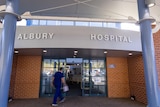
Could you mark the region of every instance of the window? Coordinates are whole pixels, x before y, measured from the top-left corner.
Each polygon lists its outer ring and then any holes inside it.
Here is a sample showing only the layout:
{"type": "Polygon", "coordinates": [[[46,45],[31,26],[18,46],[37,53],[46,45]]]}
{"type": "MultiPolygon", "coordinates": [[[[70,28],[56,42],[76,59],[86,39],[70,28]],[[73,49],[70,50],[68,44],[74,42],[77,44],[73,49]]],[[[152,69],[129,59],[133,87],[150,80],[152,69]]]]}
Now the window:
{"type": "Polygon", "coordinates": [[[102,27],[102,22],[90,22],[90,26],[98,27],[102,27]]]}
{"type": "Polygon", "coordinates": [[[72,21],[61,21],[61,25],[68,26],[73,26],[74,24],[74,22],[72,21]]]}
{"type": "Polygon", "coordinates": [[[75,24],[77,26],[89,26],[89,22],[80,22],[76,21],[75,24]]]}

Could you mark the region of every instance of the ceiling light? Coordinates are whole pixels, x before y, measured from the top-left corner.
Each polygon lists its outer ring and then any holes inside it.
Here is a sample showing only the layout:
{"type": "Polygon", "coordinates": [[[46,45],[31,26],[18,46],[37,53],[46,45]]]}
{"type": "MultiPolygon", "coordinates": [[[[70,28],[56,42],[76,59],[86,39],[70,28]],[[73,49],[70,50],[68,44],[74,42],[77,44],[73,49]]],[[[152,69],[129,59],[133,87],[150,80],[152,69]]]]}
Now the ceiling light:
{"type": "Polygon", "coordinates": [[[130,56],[134,55],[130,52],[127,54],[130,56]]]}
{"type": "Polygon", "coordinates": [[[20,52],[17,50],[15,50],[14,53],[18,54],[20,52]]]}
{"type": "Polygon", "coordinates": [[[48,52],[46,51],[48,50],[43,50],[44,53],[48,52]]]}
{"type": "Polygon", "coordinates": [[[145,0],[145,4],[149,7],[151,7],[155,6],[156,2],[155,4],[155,0],[145,0]]]}
{"type": "Polygon", "coordinates": [[[107,52],[108,51],[104,51],[105,55],[107,52]]]}
{"type": "Polygon", "coordinates": [[[77,49],[76,51],[75,49],[74,53],[78,53],[77,49]]]}

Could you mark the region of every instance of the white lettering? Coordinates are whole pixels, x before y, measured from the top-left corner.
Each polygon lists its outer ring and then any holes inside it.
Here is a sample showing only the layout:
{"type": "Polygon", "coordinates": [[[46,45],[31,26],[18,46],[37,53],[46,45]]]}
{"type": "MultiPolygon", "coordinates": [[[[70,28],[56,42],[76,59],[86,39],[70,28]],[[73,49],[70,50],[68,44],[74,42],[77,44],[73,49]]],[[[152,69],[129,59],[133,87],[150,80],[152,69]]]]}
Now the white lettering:
{"type": "Polygon", "coordinates": [[[52,38],[53,40],[54,33],[48,33],[48,34],[51,40],[52,38]]]}
{"type": "Polygon", "coordinates": [[[123,42],[128,42],[127,36],[126,38],[124,35],[123,42]]]}
{"type": "Polygon", "coordinates": [[[42,39],[47,39],[48,37],[47,38],[47,33],[43,33],[42,35],[42,39]]]}
{"type": "Polygon", "coordinates": [[[22,40],[23,38],[22,34],[19,34],[17,38],[18,40],[22,40]]]}
{"type": "Polygon", "coordinates": [[[106,35],[98,34],[91,34],[90,37],[91,40],[97,40],[102,41],[100,40],[109,41],[122,42],[131,43],[132,42],[130,37],[124,36],[110,35],[104,34],[106,35]]]}
{"type": "Polygon", "coordinates": [[[35,36],[36,39],[41,39],[41,35],[36,34],[36,38],[35,36]]]}
{"type": "Polygon", "coordinates": [[[30,33],[29,38],[30,39],[34,39],[34,33],[30,33]]]}
{"type": "Polygon", "coordinates": [[[98,34],[97,37],[98,40],[103,40],[103,36],[100,34],[98,34]]]}
{"type": "Polygon", "coordinates": [[[28,39],[28,38],[27,34],[23,34],[23,39],[28,39]]]}
{"type": "Polygon", "coordinates": [[[118,42],[118,36],[115,36],[115,41],[118,42]]]}
{"type": "Polygon", "coordinates": [[[119,41],[122,42],[122,40],[123,36],[117,36],[119,37],[119,41]]]}
{"type": "Polygon", "coordinates": [[[113,41],[114,39],[114,35],[110,35],[110,40],[113,41]]]}
{"type": "Polygon", "coordinates": [[[27,34],[23,33],[25,34],[19,34],[17,38],[19,40],[28,40],[39,39],[37,40],[44,39],[53,39],[54,35],[54,33],[31,33],[27,34]]]}
{"type": "Polygon", "coordinates": [[[130,42],[131,44],[132,40],[131,42],[130,37],[128,37],[128,42],[130,42]]]}
{"type": "Polygon", "coordinates": [[[96,35],[95,34],[91,34],[90,39],[92,40],[96,40],[96,35]]]}
{"type": "Polygon", "coordinates": [[[109,40],[109,35],[104,35],[104,40],[107,41],[109,40]]]}

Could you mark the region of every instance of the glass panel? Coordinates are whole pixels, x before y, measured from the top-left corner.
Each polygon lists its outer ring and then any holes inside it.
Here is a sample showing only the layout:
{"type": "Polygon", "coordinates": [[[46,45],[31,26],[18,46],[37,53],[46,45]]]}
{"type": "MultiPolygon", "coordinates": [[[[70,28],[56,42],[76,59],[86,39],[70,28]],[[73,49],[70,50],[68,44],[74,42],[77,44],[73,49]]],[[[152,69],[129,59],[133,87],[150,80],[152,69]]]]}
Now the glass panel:
{"type": "Polygon", "coordinates": [[[32,20],[32,25],[39,25],[39,20],[32,20]]]}
{"type": "Polygon", "coordinates": [[[80,22],[76,21],[75,24],[75,26],[89,26],[89,22],[80,22]]]}
{"type": "Polygon", "coordinates": [[[51,80],[51,76],[47,77],[49,76],[44,76],[42,79],[42,85],[41,94],[52,94],[53,90],[51,86],[50,86],[52,78],[51,80]]]}
{"type": "Polygon", "coordinates": [[[82,75],[85,76],[89,76],[89,60],[84,60],[83,63],[83,70],[82,75]]]}
{"type": "Polygon", "coordinates": [[[50,66],[51,67],[55,68],[54,67],[54,59],[51,59],[50,66]]]}
{"type": "MultiPolygon", "coordinates": [[[[81,83],[82,95],[85,96],[105,96],[106,94],[106,73],[105,64],[104,60],[91,60],[85,59],[87,60],[83,60],[82,67],[84,68],[82,68],[82,72],[80,73],[75,72],[75,75],[80,74],[81,76],[81,83]]],[[[68,68],[66,66],[66,60],[64,59],[44,59],[42,63],[42,70],[41,87],[41,95],[46,96],[52,96],[53,92],[55,89],[52,87],[51,86],[52,75],[57,71],[59,67],[64,67],[64,73],[66,72],[68,68]]],[[[74,71],[81,71],[79,68],[75,68],[76,70],[74,71]]]]}
{"type": "Polygon", "coordinates": [[[107,27],[107,23],[105,22],[103,22],[103,27],[107,27]]]}
{"type": "Polygon", "coordinates": [[[97,67],[100,68],[104,68],[104,60],[98,60],[98,62],[96,63],[98,63],[97,67]]]}
{"type": "Polygon", "coordinates": [[[72,21],[63,21],[62,20],[61,25],[65,25],[63,26],[68,25],[73,26],[74,24],[74,22],[72,21]]]}
{"type": "Polygon", "coordinates": [[[43,62],[42,74],[41,85],[41,94],[44,95],[51,96],[53,92],[53,87],[51,86],[52,76],[54,72],[54,70],[52,62],[50,59],[44,59],[43,62]]]}
{"type": "Polygon", "coordinates": [[[61,25],[61,21],[56,21],[56,25],[61,25]]]}
{"type": "Polygon", "coordinates": [[[50,68],[46,67],[47,68],[43,68],[43,73],[42,71],[43,75],[43,76],[47,76],[52,75],[54,70],[52,69],[54,68],[50,68]]]}
{"type": "Polygon", "coordinates": [[[47,25],[56,25],[56,21],[48,20],[47,21],[47,25]]]}
{"type": "Polygon", "coordinates": [[[82,76],[81,75],[82,79],[81,85],[82,91],[82,95],[85,96],[89,96],[90,94],[90,78],[89,74],[90,76],[89,69],[89,60],[83,60],[83,64],[81,65],[83,65],[83,69],[81,74],[82,76]]]}
{"type": "Polygon", "coordinates": [[[104,60],[91,60],[92,64],[91,62],[91,68],[92,66],[91,70],[92,68],[91,75],[91,82],[92,80],[91,84],[92,82],[91,89],[91,95],[93,95],[100,96],[98,95],[104,96],[106,93],[106,87],[105,89],[106,85],[106,72],[104,60]]]}
{"type": "Polygon", "coordinates": [[[59,67],[61,67],[65,68],[66,64],[66,60],[64,59],[60,59],[59,62],[59,67]]]}
{"type": "Polygon", "coordinates": [[[98,67],[97,62],[97,60],[91,60],[92,69],[93,68],[97,68],[98,67]]]}
{"type": "Polygon", "coordinates": [[[54,65],[54,73],[59,70],[58,69],[59,64],[58,59],[52,59],[52,61],[54,65]]]}
{"type": "Polygon", "coordinates": [[[116,23],[107,23],[108,27],[111,28],[116,28],[116,23]]]}
{"type": "Polygon", "coordinates": [[[46,20],[40,20],[39,23],[39,25],[46,25],[46,20]]]}
{"type": "Polygon", "coordinates": [[[98,27],[102,27],[102,22],[90,22],[90,26],[93,27],[91,26],[98,27]]]}
{"type": "Polygon", "coordinates": [[[43,63],[43,67],[50,67],[50,59],[44,59],[43,63]]]}
{"type": "Polygon", "coordinates": [[[105,91],[106,89],[104,85],[93,85],[91,90],[91,94],[94,95],[105,95],[105,91]]]}

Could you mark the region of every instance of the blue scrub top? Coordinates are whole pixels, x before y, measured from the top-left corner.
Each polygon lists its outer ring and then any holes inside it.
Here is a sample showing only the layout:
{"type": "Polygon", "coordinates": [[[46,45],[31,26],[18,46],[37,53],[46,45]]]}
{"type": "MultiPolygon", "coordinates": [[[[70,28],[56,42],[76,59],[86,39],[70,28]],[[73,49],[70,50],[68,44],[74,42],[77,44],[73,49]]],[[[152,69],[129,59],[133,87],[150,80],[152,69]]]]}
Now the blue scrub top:
{"type": "Polygon", "coordinates": [[[65,75],[61,72],[56,72],[54,75],[54,83],[53,83],[56,88],[59,87],[63,86],[62,85],[62,81],[61,80],[64,76],[65,75]]]}

